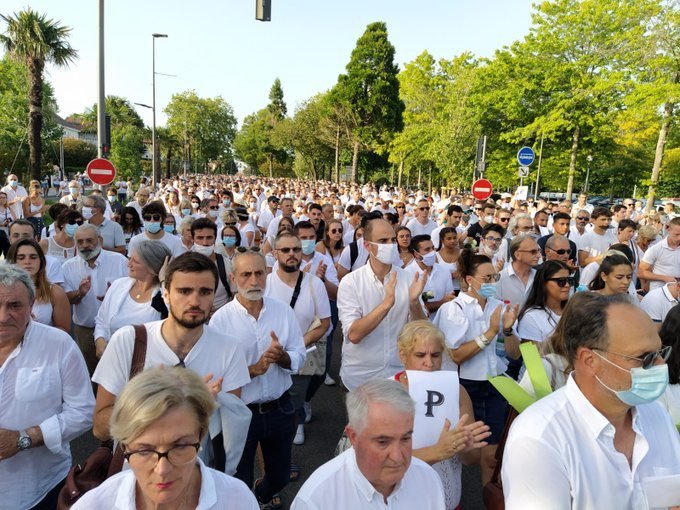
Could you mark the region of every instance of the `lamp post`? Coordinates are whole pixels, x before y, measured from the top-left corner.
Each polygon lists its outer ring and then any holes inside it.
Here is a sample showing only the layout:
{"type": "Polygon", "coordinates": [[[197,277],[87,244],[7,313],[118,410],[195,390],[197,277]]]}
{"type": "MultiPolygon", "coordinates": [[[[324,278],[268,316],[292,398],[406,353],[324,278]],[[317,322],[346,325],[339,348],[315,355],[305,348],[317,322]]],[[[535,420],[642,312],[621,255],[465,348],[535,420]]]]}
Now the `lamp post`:
{"type": "Polygon", "coordinates": [[[168,34],[153,33],[152,36],[152,182],[154,186],[157,184],[156,163],[156,116],[155,93],[155,78],[156,74],[155,69],[155,42],[156,38],[167,38],[168,34]]]}
{"type": "Polygon", "coordinates": [[[592,155],[588,155],[586,159],[587,159],[587,172],[586,179],[584,187],[584,193],[588,194],[589,179],[590,167],[590,163],[591,163],[593,159],[592,155]]]}

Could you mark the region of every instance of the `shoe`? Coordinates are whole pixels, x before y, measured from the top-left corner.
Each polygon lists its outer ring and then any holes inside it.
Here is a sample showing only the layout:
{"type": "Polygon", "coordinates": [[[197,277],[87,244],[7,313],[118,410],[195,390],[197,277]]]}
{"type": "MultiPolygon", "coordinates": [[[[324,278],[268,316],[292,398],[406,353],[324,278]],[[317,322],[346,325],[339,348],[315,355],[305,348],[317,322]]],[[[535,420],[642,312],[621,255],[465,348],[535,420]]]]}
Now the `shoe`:
{"type": "Polygon", "coordinates": [[[305,418],[304,423],[307,424],[311,421],[312,415],[312,411],[311,402],[305,402],[303,403],[303,407],[305,414],[305,418]]]}
{"type": "Polygon", "coordinates": [[[337,383],[336,382],[328,373],[324,381],[324,384],[327,386],[333,386],[337,383]]]}
{"type": "Polygon", "coordinates": [[[301,424],[297,426],[297,430],[295,436],[293,440],[293,444],[298,445],[302,445],[305,441],[304,426],[305,425],[301,424]]]}

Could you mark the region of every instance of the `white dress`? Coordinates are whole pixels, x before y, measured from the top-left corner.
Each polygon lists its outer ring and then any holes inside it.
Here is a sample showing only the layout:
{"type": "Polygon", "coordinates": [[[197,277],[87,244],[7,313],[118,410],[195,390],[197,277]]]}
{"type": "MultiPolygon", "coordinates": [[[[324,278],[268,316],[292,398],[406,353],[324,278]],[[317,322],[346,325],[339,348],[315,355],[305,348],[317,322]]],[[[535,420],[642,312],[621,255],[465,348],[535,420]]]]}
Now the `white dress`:
{"type": "Polygon", "coordinates": [[[36,300],[32,308],[32,312],[33,320],[42,324],[53,326],[52,317],[53,312],[53,308],[51,302],[49,301],[45,303],[40,303],[36,300]]]}

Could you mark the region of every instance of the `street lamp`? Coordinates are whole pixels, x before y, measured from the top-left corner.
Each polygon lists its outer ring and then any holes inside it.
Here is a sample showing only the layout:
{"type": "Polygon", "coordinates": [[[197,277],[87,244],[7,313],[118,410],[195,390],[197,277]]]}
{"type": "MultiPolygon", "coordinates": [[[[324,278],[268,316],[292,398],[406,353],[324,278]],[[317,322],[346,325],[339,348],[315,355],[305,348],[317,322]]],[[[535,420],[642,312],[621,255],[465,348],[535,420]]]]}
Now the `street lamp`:
{"type": "Polygon", "coordinates": [[[590,167],[590,163],[591,163],[593,159],[592,155],[588,155],[586,159],[587,159],[587,172],[586,179],[584,187],[584,193],[588,194],[589,179],[590,167]]]}
{"type": "Polygon", "coordinates": [[[152,180],[154,187],[157,183],[156,170],[156,117],[155,94],[155,78],[156,74],[155,69],[155,42],[156,38],[167,38],[168,34],[152,33],[152,71],[153,75],[152,80],[152,180]]]}

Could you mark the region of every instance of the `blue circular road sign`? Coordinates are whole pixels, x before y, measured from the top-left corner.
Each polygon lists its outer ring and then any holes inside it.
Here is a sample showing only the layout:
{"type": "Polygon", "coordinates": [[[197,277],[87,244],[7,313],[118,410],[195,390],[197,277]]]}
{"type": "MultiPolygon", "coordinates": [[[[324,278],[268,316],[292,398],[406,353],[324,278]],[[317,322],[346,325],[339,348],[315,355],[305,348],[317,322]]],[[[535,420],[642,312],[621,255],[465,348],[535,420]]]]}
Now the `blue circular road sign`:
{"type": "Polygon", "coordinates": [[[534,150],[530,147],[525,146],[520,149],[517,154],[517,159],[518,163],[522,166],[528,166],[532,164],[535,159],[535,155],[534,150]]]}

